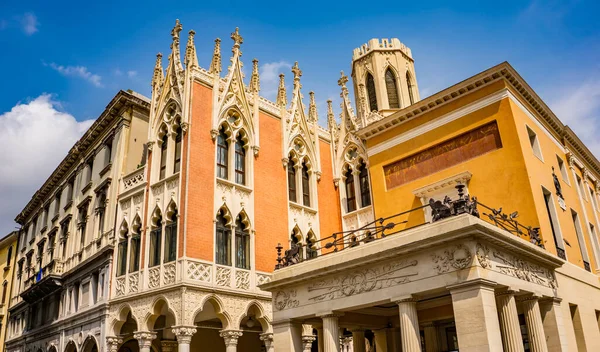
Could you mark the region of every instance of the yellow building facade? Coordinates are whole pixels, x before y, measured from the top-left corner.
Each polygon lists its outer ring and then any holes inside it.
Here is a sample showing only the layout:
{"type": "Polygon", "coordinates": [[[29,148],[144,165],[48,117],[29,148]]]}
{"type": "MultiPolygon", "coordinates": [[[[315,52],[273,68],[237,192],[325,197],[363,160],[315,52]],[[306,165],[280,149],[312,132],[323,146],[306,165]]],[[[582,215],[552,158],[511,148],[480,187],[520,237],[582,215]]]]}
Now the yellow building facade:
{"type": "MultiPolygon", "coordinates": [[[[297,260],[294,248],[278,253],[278,268],[263,289],[273,292],[273,315],[274,339],[277,351],[307,351],[314,327],[319,351],[365,351],[375,347],[377,351],[596,351],[600,345],[599,216],[600,163],[570,129],[562,123],[510,64],[504,62],[420,101],[416,91],[416,77],[409,48],[387,45],[388,41],[373,40],[354,53],[352,74],[357,98],[357,115],[343,110],[341,124],[330,121],[331,134],[343,133],[354,123],[352,134],[367,154],[375,221],[320,239],[318,256],[310,260],[297,260]],[[389,80],[387,71],[398,72],[394,65],[407,68],[406,80],[389,80]],[[396,63],[399,51],[406,62],[396,63]]],[[[348,202],[348,177],[339,179],[342,205],[348,202]]]]}
{"type": "Polygon", "coordinates": [[[15,257],[14,252],[17,244],[18,232],[13,231],[0,240],[0,273],[2,276],[2,290],[0,300],[0,351],[4,351],[4,344],[8,322],[8,308],[10,300],[10,295],[13,277],[13,270],[15,262],[15,257]]]}

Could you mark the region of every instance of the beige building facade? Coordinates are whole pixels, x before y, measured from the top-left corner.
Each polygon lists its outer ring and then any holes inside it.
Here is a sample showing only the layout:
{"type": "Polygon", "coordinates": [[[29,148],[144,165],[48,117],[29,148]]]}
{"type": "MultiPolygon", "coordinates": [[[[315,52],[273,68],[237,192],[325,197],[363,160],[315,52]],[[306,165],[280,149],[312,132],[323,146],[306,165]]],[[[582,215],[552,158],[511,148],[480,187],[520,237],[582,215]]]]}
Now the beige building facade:
{"type": "Polygon", "coordinates": [[[9,309],[10,295],[15,262],[15,253],[18,237],[18,231],[14,231],[0,239],[0,272],[2,275],[2,291],[0,301],[0,351],[4,351],[4,348],[9,318],[9,309]]]}

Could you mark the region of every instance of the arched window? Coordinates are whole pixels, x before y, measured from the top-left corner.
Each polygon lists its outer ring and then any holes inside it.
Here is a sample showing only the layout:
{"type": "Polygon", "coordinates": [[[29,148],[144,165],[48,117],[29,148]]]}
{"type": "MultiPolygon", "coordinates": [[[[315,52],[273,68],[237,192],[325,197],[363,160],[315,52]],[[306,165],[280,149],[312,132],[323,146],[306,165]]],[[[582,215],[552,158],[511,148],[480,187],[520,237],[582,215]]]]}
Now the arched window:
{"type": "Polygon", "coordinates": [[[121,232],[121,237],[119,241],[118,248],[117,271],[116,275],[121,276],[126,274],[126,264],[127,258],[128,246],[129,232],[126,226],[121,232]]]}
{"type": "Polygon", "coordinates": [[[138,215],[134,219],[132,227],[132,233],[130,245],[129,271],[130,272],[137,272],[139,269],[139,265],[141,249],[141,237],[139,231],[140,226],[141,228],[141,221],[138,215]]]}
{"type": "Polygon", "coordinates": [[[366,165],[363,161],[359,166],[359,181],[361,196],[361,206],[364,207],[371,205],[370,185],[369,181],[368,172],[366,165]]]}
{"type": "Polygon", "coordinates": [[[406,78],[408,89],[410,103],[411,105],[414,104],[413,87],[413,85],[410,73],[407,70],[406,77],[406,78]]]}
{"type": "Polygon", "coordinates": [[[161,145],[161,153],[160,166],[160,170],[159,179],[164,179],[166,176],[167,155],[167,151],[168,141],[167,133],[165,133],[162,138],[161,145]]]}
{"type": "Polygon", "coordinates": [[[216,229],[216,263],[222,265],[231,265],[231,230],[226,226],[227,222],[225,218],[223,210],[220,210],[217,216],[216,229]]]}
{"type": "Polygon", "coordinates": [[[296,173],[296,169],[295,164],[292,158],[290,157],[289,156],[289,161],[287,166],[288,182],[288,189],[289,201],[296,202],[297,200],[296,173]]]}
{"type": "Polygon", "coordinates": [[[372,111],[376,111],[378,110],[377,103],[376,93],[374,80],[372,75],[369,73],[367,73],[366,85],[367,93],[369,104],[369,110],[372,111]]]}
{"type": "Polygon", "coordinates": [[[176,131],[175,142],[175,147],[174,166],[173,173],[176,173],[180,171],[181,165],[182,142],[182,131],[181,127],[178,127],[176,131]]]}
{"type": "MultiPolygon", "coordinates": [[[[298,232],[300,231],[296,229],[295,228],[292,232],[291,237],[291,249],[294,249],[298,247],[302,248],[301,247],[300,239],[302,236],[298,232]]],[[[303,252],[301,249],[298,253],[298,258],[301,262],[303,259],[303,252]]]]}
{"type": "Polygon", "coordinates": [[[158,214],[156,220],[152,229],[150,233],[150,251],[149,266],[151,267],[160,265],[161,255],[162,233],[162,218],[161,214],[158,214]]]}
{"type": "Polygon", "coordinates": [[[243,269],[250,269],[250,235],[247,227],[242,220],[242,216],[238,215],[236,222],[235,234],[236,258],[236,267],[243,269]]]}
{"type": "Polygon", "coordinates": [[[227,136],[225,132],[224,127],[220,127],[219,134],[217,138],[217,177],[224,179],[228,179],[228,151],[229,145],[227,140],[227,136]]]}
{"type": "Polygon", "coordinates": [[[240,133],[236,139],[235,146],[235,182],[244,185],[245,183],[245,166],[246,152],[244,146],[244,142],[240,133]]]}
{"type": "Polygon", "coordinates": [[[310,199],[310,184],[308,168],[305,161],[302,165],[302,184],[303,204],[306,206],[310,207],[311,200],[310,199]]]}
{"type": "Polygon", "coordinates": [[[347,208],[347,212],[351,212],[356,210],[356,198],[355,189],[354,176],[351,169],[349,167],[344,175],[345,179],[346,201],[347,208]]]}
{"type": "Polygon", "coordinates": [[[400,108],[398,96],[398,92],[397,88],[395,75],[393,74],[392,70],[388,68],[385,74],[385,79],[387,94],[388,96],[389,108],[400,108]]]}
{"type": "Polygon", "coordinates": [[[2,304],[5,304],[6,301],[7,289],[8,282],[6,281],[4,281],[2,291],[2,304]]]}
{"type": "Polygon", "coordinates": [[[170,218],[169,218],[165,227],[165,243],[163,263],[171,262],[176,260],[177,242],[177,209],[175,208],[173,213],[170,218]]]}
{"type": "Polygon", "coordinates": [[[306,254],[308,259],[316,258],[318,254],[316,247],[316,241],[312,232],[309,232],[307,239],[306,254]]]}

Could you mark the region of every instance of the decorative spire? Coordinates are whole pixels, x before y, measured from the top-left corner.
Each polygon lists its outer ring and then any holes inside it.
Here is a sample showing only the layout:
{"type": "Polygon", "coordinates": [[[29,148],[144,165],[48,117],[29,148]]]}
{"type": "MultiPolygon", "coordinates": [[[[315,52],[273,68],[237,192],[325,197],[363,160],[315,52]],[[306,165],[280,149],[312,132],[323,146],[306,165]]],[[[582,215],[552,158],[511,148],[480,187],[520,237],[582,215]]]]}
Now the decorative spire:
{"type": "Polygon", "coordinates": [[[331,130],[337,127],[337,123],[335,119],[335,117],[332,106],[332,100],[330,99],[328,100],[327,101],[327,118],[328,128],[331,130]]]}
{"type": "Polygon", "coordinates": [[[308,120],[312,122],[316,122],[318,119],[318,117],[314,93],[315,92],[311,91],[309,93],[310,98],[309,107],[308,120]]]}
{"type": "Polygon", "coordinates": [[[218,38],[215,39],[215,44],[213,53],[213,57],[209,68],[209,72],[219,74],[221,71],[221,57],[220,44],[221,40],[218,38]]]}
{"type": "Polygon", "coordinates": [[[156,63],[154,68],[154,72],[151,84],[152,87],[156,87],[157,85],[161,85],[164,79],[164,76],[162,64],[162,54],[158,53],[156,57],[156,63]]]}
{"type": "Polygon", "coordinates": [[[180,40],[180,36],[179,34],[183,28],[178,18],[174,27],[171,33],[173,40],[171,47],[172,51],[170,59],[174,63],[178,73],[183,71],[183,67],[181,63],[180,56],[180,46],[179,48],[180,40]]]}
{"type": "Polygon", "coordinates": [[[179,34],[183,28],[179,20],[180,19],[176,19],[176,23],[174,27],[171,32],[172,38],[173,36],[173,41],[179,43],[179,34]]]}
{"type": "Polygon", "coordinates": [[[253,62],[253,69],[251,78],[250,83],[250,91],[254,93],[256,93],[260,90],[259,69],[258,65],[258,61],[259,60],[255,59],[251,62],[253,62]]]}
{"type": "Polygon", "coordinates": [[[196,67],[198,66],[198,62],[194,40],[195,31],[190,29],[189,33],[187,45],[186,50],[185,63],[186,67],[196,67]]]}
{"type": "Polygon", "coordinates": [[[347,76],[343,73],[345,72],[341,71],[341,76],[339,80],[338,79],[338,84],[342,89],[342,98],[348,95],[348,90],[346,86],[347,81],[348,83],[348,79],[347,76]]]}
{"type": "Polygon", "coordinates": [[[294,87],[295,89],[298,85],[298,88],[301,88],[300,83],[300,78],[302,74],[302,71],[299,69],[298,64],[298,63],[297,60],[292,68],[292,70],[294,77],[294,87]]]}
{"type": "Polygon", "coordinates": [[[284,74],[280,74],[279,76],[280,80],[279,84],[277,97],[276,102],[280,107],[285,107],[287,104],[286,88],[285,87],[284,74]]]}
{"type": "Polygon", "coordinates": [[[239,50],[240,46],[243,42],[243,38],[239,33],[239,29],[237,26],[235,30],[232,34],[231,32],[231,39],[233,39],[234,43],[233,50],[234,54],[236,50],[239,50]]]}

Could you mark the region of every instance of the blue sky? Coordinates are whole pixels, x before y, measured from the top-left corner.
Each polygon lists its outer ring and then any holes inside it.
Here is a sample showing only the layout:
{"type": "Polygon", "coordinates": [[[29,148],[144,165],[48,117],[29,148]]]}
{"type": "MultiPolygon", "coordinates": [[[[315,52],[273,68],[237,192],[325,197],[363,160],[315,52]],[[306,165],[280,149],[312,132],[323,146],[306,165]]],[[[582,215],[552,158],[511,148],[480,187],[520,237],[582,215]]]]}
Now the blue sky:
{"type": "Polygon", "coordinates": [[[341,69],[349,73],[352,50],[372,38],[397,37],[412,49],[421,94],[423,98],[503,61],[509,61],[564,122],[569,124],[596,154],[600,154],[600,30],[597,17],[600,9],[599,1],[514,1],[492,2],[483,1],[391,2],[320,2],[315,7],[309,3],[285,2],[181,1],[171,3],[150,0],[137,3],[130,1],[81,2],[77,1],[5,1],[0,4],[0,65],[3,69],[0,91],[0,138],[8,142],[5,147],[26,150],[18,156],[4,153],[0,159],[0,233],[12,228],[12,219],[62,158],[70,146],[99,114],[119,89],[132,89],[146,95],[150,94],[150,83],[156,52],[169,53],[170,31],[177,17],[183,23],[182,42],[186,40],[188,31],[194,28],[200,65],[208,68],[215,38],[222,38],[223,67],[227,66],[232,43],[229,36],[237,25],[244,39],[242,49],[246,72],[250,72],[252,58],[258,58],[261,66],[261,88],[267,97],[273,98],[277,71],[283,70],[291,84],[289,66],[297,60],[303,72],[302,81],[305,97],[310,89],[315,91],[322,122],[324,118],[325,101],[330,98],[339,104],[339,88],[336,83],[341,69]]]}

